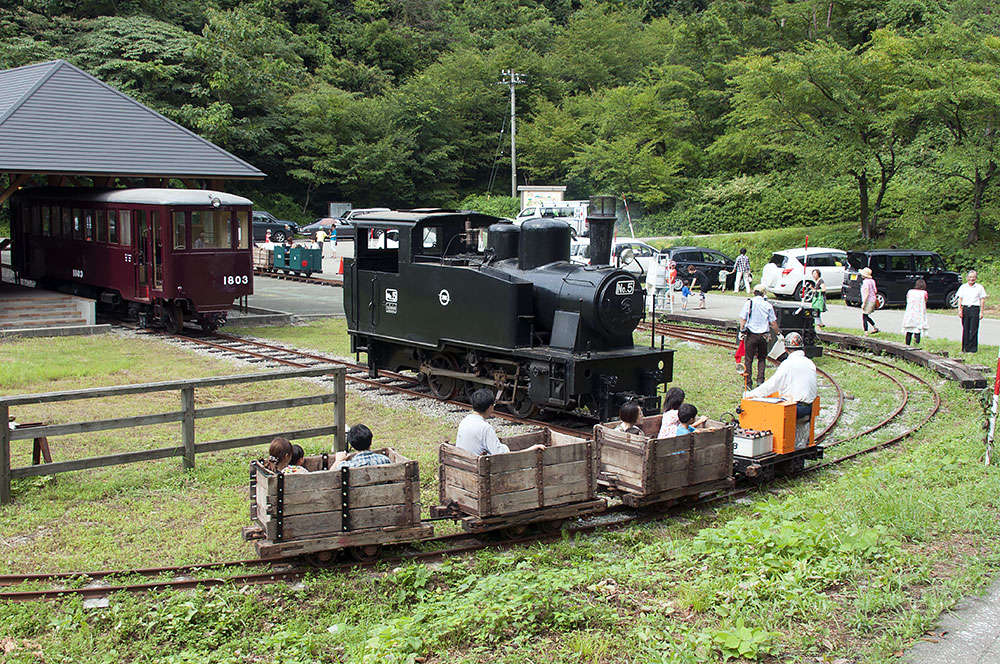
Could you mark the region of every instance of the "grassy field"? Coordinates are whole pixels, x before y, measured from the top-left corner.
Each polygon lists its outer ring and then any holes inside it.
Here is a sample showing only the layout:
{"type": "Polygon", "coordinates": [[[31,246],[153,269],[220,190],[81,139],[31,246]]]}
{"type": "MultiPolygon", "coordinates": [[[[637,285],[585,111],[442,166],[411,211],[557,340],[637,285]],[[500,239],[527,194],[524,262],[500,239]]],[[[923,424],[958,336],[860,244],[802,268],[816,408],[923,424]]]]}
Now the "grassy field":
{"type": "MultiPolygon", "coordinates": [[[[903,445],[809,478],[778,483],[735,503],[614,531],[564,538],[562,542],[459,557],[435,566],[410,565],[346,574],[319,571],[302,584],[113,597],[106,609],[87,609],[79,602],[0,605],[0,647],[9,661],[350,662],[646,662],[764,661],[769,662],[886,662],[931,625],[941,610],[989,581],[1000,569],[999,477],[980,463],[982,434],[975,396],[942,384],[944,403],[939,416],[903,445]]],[[[245,523],[245,465],[260,449],[199,456],[195,472],[183,472],[177,459],[16,483],[14,505],[0,509],[1,571],[54,570],[185,563],[250,555],[237,530],[245,523]]],[[[123,341],[105,337],[0,344],[0,376],[4,394],[244,371],[149,339],[123,341]],[[63,363],[62,357],[103,359],[63,363]]],[[[436,495],[433,444],[452,435],[454,425],[407,409],[386,409],[351,395],[348,420],[370,422],[379,440],[392,441],[421,461],[425,496],[436,495]]],[[[727,351],[677,341],[675,380],[705,415],[718,416],[733,409],[740,387],[727,351]]],[[[845,416],[829,440],[844,438],[879,419],[899,401],[898,391],[872,373],[826,356],[819,361],[848,392],[845,416]]],[[[260,328],[248,332],[330,352],[344,352],[343,322],[329,320],[292,328],[260,328]]],[[[163,444],[175,432],[164,431],[137,439],[65,437],[52,440],[56,458],[163,444]]],[[[306,381],[290,381],[284,386],[262,385],[260,394],[205,394],[206,404],[265,398],[264,392],[307,393],[318,388],[306,381]]],[[[114,412],[151,412],[174,404],[113,403],[114,412]]],[[[28,415],[59,423],[84,413],[54,409],[28,415]]],[[[280,421],[229,424],[234,428],[281,425],[307,411],[280,414],[280,421]]],[[[911,382],[914,421],[930,400],[911,382]]],[[[836,447],[833,457],[865,445],[858,441],[836,447]]],[[[829,407],[833,392],[821,385],[821,399],[829,407]]]]}

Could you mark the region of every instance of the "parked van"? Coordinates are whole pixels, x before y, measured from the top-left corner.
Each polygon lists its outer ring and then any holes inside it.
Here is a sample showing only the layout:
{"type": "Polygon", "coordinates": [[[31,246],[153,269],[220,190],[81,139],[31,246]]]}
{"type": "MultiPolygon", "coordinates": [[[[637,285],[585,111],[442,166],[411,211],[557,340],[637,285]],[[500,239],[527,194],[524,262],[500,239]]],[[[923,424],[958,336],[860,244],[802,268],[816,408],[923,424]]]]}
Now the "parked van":
{"type": "Polygon", "coordinates": [[[848,252],[849,269],[846,273],[842,290],[845,303],[850,306],[861,306],[860,286],[863,279],[858,272],[865,267],[871,268],[877,287],[877,307],[905,304],[907,291],[914,286],[917,279],[924,279],[927,285],[928,305],[933,306],[958,308],[957,290],[963,281],[957,272],[948,270],[942,258],[936,252],[912,250],[872,250],[848,252]]]}

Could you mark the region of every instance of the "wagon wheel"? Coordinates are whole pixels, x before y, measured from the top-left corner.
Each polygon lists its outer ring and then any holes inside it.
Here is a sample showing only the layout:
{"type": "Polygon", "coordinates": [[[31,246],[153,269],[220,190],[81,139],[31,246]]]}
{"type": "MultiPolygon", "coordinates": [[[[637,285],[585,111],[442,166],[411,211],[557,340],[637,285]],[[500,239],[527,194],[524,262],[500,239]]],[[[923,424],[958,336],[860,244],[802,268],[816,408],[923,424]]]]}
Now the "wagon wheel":
{"type": "Polygon", "coordinates": [[[528,529],[528,526],[523,524],[517,524],[504,527],[499,532],[502,537],[509,539],[513,539],[523,537],[526,533],[528,529]]]}
{"type": "MultiPolygon", "coordinates": [[[[449,400],[455,395],[460,381],[454,377],[435,375],[431,374],[427,376],[427,383],[433,395],[437,398],[443,400],[449,400]]],[[[457,364],[453,357],[447,354],[442,353],[438,353],[430,360],[429,365],[434,368],[453,370],[457,370],[457,364]]]]}
{"type": "Polygon", "coordinates": [[[372,545],[351,547],[347,550],[349,555],[355,562],[370,562],[376,560],[379,556],[382,548],[380,544],[370,544],[372,545]]]}
{"type": "Polygon", "coordinates": [[[183,311],[179,305],[175,304],[165,307],[164,312],[164,325],[167,331],[171,334],[178,334],[183,330],[184,324],[184,320],[183,311]]]}
{"type": "Polygon", "coordinates": [[[553,534],[559,533],[566,521],[566,519],[556,519],[554,520],[542,522],[538,524],[539,529],[544,533],[553,534]]]}

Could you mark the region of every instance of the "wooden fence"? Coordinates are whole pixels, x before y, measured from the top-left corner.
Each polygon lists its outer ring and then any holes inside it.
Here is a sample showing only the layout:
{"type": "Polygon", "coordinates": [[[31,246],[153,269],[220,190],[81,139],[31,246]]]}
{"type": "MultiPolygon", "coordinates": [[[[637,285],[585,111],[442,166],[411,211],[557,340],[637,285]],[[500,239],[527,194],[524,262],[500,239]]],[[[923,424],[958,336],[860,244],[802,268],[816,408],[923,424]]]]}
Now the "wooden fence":
{"type": "Polygon", "coordinates": [[[0,397],[0,505],[11,502],[11,479],[45,475],[180,456],[185,468],[194,468],[196,454],[269,443],[277,435],[293,440],[333,434],[335,450],[346,450],[345,429],[345,367],[327,367],[297,369],[239,375],[96,388],[48,393],[0,397]],[[182,445],[15,468],[11,467],[10,445],[11,441],[159,424],[180,421],[182,445]],[[159,392],[173,390],[180,391],[181,410],[155,414],[25,428],[11,430],[7,424],[11,407],[54,402],[159,392]],[[334,403],[332,425],[199,443],[195,443],[195,419],[232,415],[329,403],[334,403]],[[317,376],[334,376],[334,392],[316,395],[202,408],[195,408],[195,388],[317,376]]]}

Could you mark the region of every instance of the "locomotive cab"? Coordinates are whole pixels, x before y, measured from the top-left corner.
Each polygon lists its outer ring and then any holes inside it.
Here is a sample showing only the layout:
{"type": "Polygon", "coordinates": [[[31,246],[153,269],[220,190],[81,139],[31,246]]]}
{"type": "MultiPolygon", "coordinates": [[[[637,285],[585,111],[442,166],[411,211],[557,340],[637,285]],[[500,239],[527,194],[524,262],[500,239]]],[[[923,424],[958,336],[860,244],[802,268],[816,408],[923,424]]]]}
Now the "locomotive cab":
{"type": "Polygon", "coordinates": [[[635,349],[631,335],[643,315],[641,284],[631,275],[615,268],[577,265],[569,261],[570,228],[557,220],[529,220],[519,227],[488,215],[440,209],[367,214],[356,219],[356,258],[345,260],[344,304],[354,352],[367,352],[370,371],[412,369],[420,374],[437,397],[448,400],[487,385],[500,394],[499,403],[524,416],[541,407],[569,410],[585,408],[608,420],[625,400],[637,397],[648,412],[659,411],[658,387],[672,376],[672,350],[635,349]]]}

